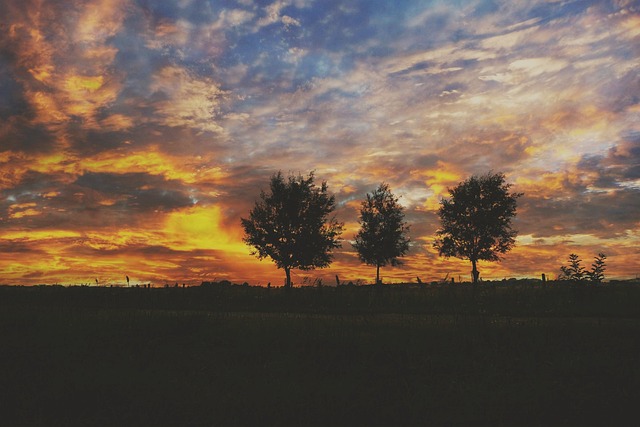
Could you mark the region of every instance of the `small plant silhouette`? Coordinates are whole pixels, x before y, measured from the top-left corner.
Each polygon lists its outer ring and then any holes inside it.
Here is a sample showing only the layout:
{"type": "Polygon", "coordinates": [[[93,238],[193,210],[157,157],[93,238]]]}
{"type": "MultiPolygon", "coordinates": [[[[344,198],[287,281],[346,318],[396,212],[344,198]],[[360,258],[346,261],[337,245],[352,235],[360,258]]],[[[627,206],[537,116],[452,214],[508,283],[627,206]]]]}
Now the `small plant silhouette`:
{"type": "Polygon", "coordinates": [[[594,262],[592,264],[592,269],[587,273],[590,280],[595,283],[602,283],[604,279],[604,272],[606,269],[606,256],[604,253],[600,253],[594,258],[594,262]]]}
{"type": "Polygon", "coordinates": [[[588,271],[581,265],[582,261],[578,255],[574,253],[570,253],[568,260],[568,265],[560,267],[561,272],[559,279],[564,280],[568,280],[579,283],[588,280],[595,283],[601,283],[604,279],[604,272],[606,269],[606,255],[602,253],[599,253],[592,264],[592,268],[588,271]]]}
{"type": "Polygon", "coordinates": [[[584,267],[581,264],[582,261],[576,253],[570,253],[568,260],[568,266],[560,266],[561,273],[560,278],[563,280],[570,280],[576,282],[581,282],[585,279],[586,271],[584,267]]]}

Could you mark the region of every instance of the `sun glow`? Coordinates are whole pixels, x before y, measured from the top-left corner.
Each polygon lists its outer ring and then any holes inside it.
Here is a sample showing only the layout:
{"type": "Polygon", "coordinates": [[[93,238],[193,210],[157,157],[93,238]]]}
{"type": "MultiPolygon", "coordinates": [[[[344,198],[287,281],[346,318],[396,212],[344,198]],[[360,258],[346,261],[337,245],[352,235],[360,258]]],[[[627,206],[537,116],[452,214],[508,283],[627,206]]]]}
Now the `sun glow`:
{"type": "Polygon", "coordinates": [[[162,231],[166,236],[169,246],[177,250],[186,250],[209,249],[227,251],[231,253],[248,253],[248,248],[242,241],[239,233],[223,225],[221,208],[217,206],[206,207],[194,206],[178,212],[171,213],[167,218],[162,231]]]}

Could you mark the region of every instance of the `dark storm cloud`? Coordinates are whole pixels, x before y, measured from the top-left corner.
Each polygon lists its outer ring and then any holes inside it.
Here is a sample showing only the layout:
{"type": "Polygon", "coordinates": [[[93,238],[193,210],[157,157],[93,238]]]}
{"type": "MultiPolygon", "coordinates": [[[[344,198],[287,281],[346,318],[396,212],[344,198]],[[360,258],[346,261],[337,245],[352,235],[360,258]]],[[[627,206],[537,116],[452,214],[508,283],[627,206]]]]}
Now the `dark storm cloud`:
{"type": "Polygon", "coordinates": [[[4,257],[8,258],[10,261],[12,254],[19,254],[28,256],[31,255],[37,255],[43,253],[43,251],[27,242],[23,241],[14,241],[0,240],[0,260],[4,257]]]}
{"type": "Polygon", "coordinates": [[[578,173],[589,174],[593,175],[591,185],[596,189],[616,189],[629,187],[639,189],[638,182],[640,178],[640,132],[629,132],[622,136],[618,144],[611,147],[605,154],[593,155],[585,155],[577,164],[578,173]]]}
{"type": "Polygon", "coordinates": [[[85,189],[96,191],[107,198],[114,197],[117,201],[114,206],[118,208],[125,208],[140,212],[159,210],[172,210],[193,205],[193,201],[180,181],[168,181],[159,176],[133,172],[122,174],[100,173],[85,173],[76,180],[73,185],[81,191],[85,189]]]}
{"type": "Polygon", "coordinates": [[[0,123],[0,152],[5,151],[19,152],[28,154],[47,153],[56,149],[57,136],[50,131],[45,125],[38,124],[34,124],[24,115],[14,115],[7,118],[0,123]]]}
{"type": "Polygon", "coordinates": [[[210,255],[207,251],[182,251],[159,245],[145,245],[141,243],[136,243],[114,247],[110,240],[93,238],[91,239],[77,239],[73,250],[81,255],[111,257],[116,258],[122,256],[146,256],[150,258],[157,257],[164,257],[165,259],[176,256],[194,256],[192,257],[210,255]]]}
{"type": "Polygon", "coordinates": [[[23,86],[13,78],[13,74],[14,70],[10,61],[11,54],[6,52],[0,47],[0,118],[5,120],[10,117],[24,115],[29,113],[28,103],[23,95],[23,86]]]}
{"type": "Polygon", "coordinates": [[[39,228],[81,229],[85,230],[139,225],[152,220],[156,221],[161,214],[192,206],[198,201],[207,202],[212,197],[201,195],[198,191],[184,186],[181,182],[143,173],[84,173],[71,183],[56,181],[57,177],[30,172],[25,175],[20,183],[10,190],[3,190],[4,199],[0,205],[0,217],[7,219],[7,225],[20,225],[39,228]]]}
{"type": "Polygon", "coordinates": [[[39,197],[45,193],[49,193],[65,183],[59,179],[61,177],[55,174],[44,173],[36,171],[27,171],[9,188],[2,189],[0,192],[4,197],[3,202],[8,203],[18,202],[19,203],[31,201],[35,197],[39,197]]]}
{"type": "Polygon", "coordinates": [[[618,189],[610,193],[579,193],[565,200],[555,200],[527,199],[526,193],[519,204],[527,211],[518,218],[518,228],[521,234],[530,234],[536,237],[550,237],[560,235],[566,235],[568,240],[572,234],[589,234],[603,239],[623,237],[628,231],[637,229],[640,212],[640,189],[618,189]]]}
{"type": "Polygon", "coordinates": [[[618,174],[622,180],[629,181],[637,181],[640,177],[640,131],[634,131],[625,133],[621,142],[610,149],[605,158],[601,161],[618,174]]]}

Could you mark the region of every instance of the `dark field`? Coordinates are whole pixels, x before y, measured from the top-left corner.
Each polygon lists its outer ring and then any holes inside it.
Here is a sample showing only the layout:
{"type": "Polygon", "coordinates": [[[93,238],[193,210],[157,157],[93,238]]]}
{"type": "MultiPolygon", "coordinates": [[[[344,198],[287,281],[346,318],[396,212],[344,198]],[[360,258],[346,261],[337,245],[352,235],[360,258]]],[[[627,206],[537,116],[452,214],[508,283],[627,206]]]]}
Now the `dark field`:
{"type": "Polygon", "coordinates": [[[640,410],[640,285],[631,283],[609,284],[597,287],[554,284],[518,283],[483,284],[476,290],[467,285],[307,288],[290,290],[231,286],[150,289],[122,288],[0,287],[0,390],[0,425],[203,425],[308,425],[329,426],[376,425],[605,426],[638,425],[640,410]]]}

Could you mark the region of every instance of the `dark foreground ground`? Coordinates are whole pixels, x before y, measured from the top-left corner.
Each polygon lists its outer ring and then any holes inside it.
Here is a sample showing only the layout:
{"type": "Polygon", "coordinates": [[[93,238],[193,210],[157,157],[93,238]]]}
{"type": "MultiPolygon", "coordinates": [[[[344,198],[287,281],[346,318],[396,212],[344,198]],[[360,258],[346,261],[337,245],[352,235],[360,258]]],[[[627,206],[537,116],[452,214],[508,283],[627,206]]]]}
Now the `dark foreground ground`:
{"type": "Polygon", "coordinates": [[[351,287],[291,290],[228,286],[157,289],[0,287],[0,425],[114,425],[174,425],[178,426],[283,425],[353,426],[357,425],[628,426],[640,424],[640,287],[636,284],[605,285],[598,288],[566,285],[490,284],[475,290],[463,285],[412,287],[351,287]]]}

